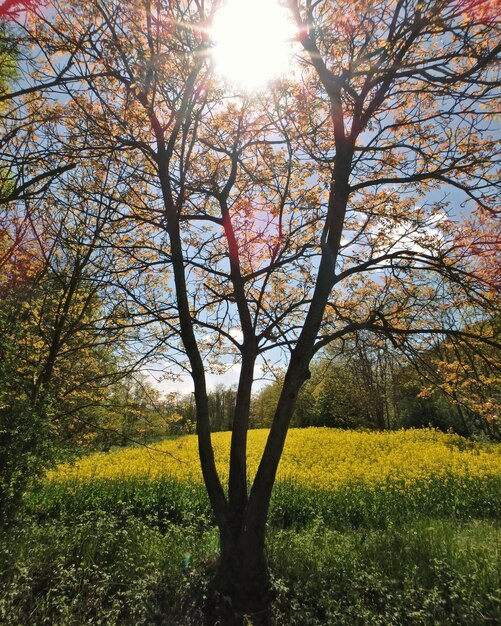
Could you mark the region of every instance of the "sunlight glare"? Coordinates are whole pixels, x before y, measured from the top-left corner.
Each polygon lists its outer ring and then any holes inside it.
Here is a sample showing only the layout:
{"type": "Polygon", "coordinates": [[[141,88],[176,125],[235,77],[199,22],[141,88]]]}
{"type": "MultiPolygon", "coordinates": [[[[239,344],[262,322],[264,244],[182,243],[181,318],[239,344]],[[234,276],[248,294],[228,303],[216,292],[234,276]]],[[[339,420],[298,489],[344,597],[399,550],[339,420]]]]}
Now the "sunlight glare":
{"type": "Polygon", "coordinates": [[[274,0],[228,0],[215,16],[211,32],[211,37],[214,43],[213,56],[217,73],[228,80],[248,90],[254,90],[265,86],[269,81],[289,73],[292,55],[292,43],[295,33],[295,29],[287,11],[274,0]]]}

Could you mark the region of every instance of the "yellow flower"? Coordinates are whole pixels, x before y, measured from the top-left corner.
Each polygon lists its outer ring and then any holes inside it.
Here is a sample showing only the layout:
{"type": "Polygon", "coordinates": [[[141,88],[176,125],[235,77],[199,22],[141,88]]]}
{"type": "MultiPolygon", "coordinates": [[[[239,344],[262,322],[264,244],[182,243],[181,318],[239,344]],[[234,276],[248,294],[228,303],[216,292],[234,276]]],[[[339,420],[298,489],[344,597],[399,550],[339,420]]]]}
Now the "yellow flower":
{"type": "MultiPolygon", "coordinates": [[[[348,431],[326,428],[290,429],[278,473],[278,480],[289,480],[301,486],[318,489],[335,490],[354,484],[363,484],[371,489],[402,485],[411,489],[413,485],[430,486],[435,480],[483,479],[501,476],[501,446],[494,444],[482,444],[465,440],[458,436],[430,430],[414,430],[391,432],[370,432],[348,431]]],[[[152,448],[129,448],[110,453],[99,453],[83,458],[72,464],[64,464],[48,473],[48,479],[55,481],[75,480],[86,481],[98,478],[118,479],[132,477],[147,477],[154,481],[167,476],[191,482],[202,482],[196,435],[189,435],[166,440],[152,448]]],[[[248,451],[248,465],[249,479],[253,479],[268,434],[268,430],[253,430],[249,432],[248,451]]],[[[223,432],[212,435],[217,466],[223,481],[227,480],[229,452],[231,433],[223,432]]]]}

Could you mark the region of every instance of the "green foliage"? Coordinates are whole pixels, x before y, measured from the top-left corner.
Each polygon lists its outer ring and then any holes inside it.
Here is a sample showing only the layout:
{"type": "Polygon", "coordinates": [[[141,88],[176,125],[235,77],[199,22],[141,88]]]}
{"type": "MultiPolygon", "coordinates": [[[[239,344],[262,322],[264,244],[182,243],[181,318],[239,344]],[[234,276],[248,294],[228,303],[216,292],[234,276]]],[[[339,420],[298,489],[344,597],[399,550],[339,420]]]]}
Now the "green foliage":
{"type": "Polygon", "coordinates": [[[172,416],[173,411],[167,404],[163,403],[160,392],[150,383],[145,375],[140,372],[124,377],[110,385],[106,391],[106,398],[102,406],[93,406],[88,412],[87,423],[97,425],[89,433],[86,445],[94,449],[109,450],[111,446],[123,446],[128,445],[132,442],[148,442],[165,436],[169,431],[173,421],[172,416]]]}
{"type": "Polygon", "coordinates": [[[360,382],[350,369],[340,364],[324,362],[319,362],[312,369],[312,377],[304,386],[300,392],[294,420],[297,425],[304,426],[326,426],[340,428],[353,428],[359,426],[368,427],[372,425],[371,418],[366,397],[361,392],[360,382]]]}
{"type": "Polygon", "coordinates": [[[402,426],[406,428],[420,428],[432,426],[445,432],[450,430],[463,436],[472,436],[475,432],[474,425],[468,415],[467,410],[455,405],[438,389],[430,394],[422,395],[423,385],[418,376],[411,367],[403,368],[398,374],[398,386],[395,399],[400,411],[402,426]]]}
{"type": "Polygon", "coordinates": [[[208,392],[208,403],[211,428],[214,431],[220,431],[231,430],[233,421],[233,413],[236,397],[236,387],[226,387],[219,383],[213,390],[208,392]]]}
{"type": "MultiPolygon", "coordinates": [[[[390,412],[393,419],[395,410],[390,409],[391,382],[387,371],[380,373],[381,366],[367,347],[365,352],[358,354],[347,353],[330,358],[324,356],[310,366],[311,377],[300,390],[292,420],[293,426],[326,426],[346,429],[359,427],[382,428],[390,426],[390,412]]],[[[260,391],[254,399],[253,414],[253,423],[259,426],[269,426],[273,417],[283,382],[279,380],[260,391]]],[[[392,426],[397,425],[392,419],[392,426]]]]}
{"type": "MultiPolygon", "coordinates": [[[[17,47],[9,35],[4,24],[0,23],[0,95],[4,94],[7,90],[11,81],[17,76],[17,47]]],[[[8,170],[2,168],[0,171],[0,198],[5,196],[12,190],[12,182],[10,178],[8,170]]],[[[0,113],[2,108],[0,104],[0,113]]]]}
{"type": "Polygon", "coordinates": [[[282,381],[280,380],[264,387],[253,399],[251,407],[251,422],[253,427],[258,428],[269,427],[273,418],[277,406],[282,385],[282,381]]]}
{"type": "Polygon", "coordinates": [[[388,528],[417,519],[436,518],[462,520],[476,518],[501,519],[501,478],[488,479],[470,478],[466,479],[450,477],[406,486],[404,480],[400,483],[393,481],[372,489],[367,485],[354,483],[334,492],[323,492],[306,488],[289,483],[278,483],[273,495],[270,513],[270,524],[283,528],[307,526],[314,519],[321,519],[326,526],[335,529],[358,528],[388,528]]]}
{"type": "MultiPolygon", "coordinates": [[[[386,344],[371,346],[366,338],[356,338],[352,349],[337,354],[332,346],[333,358],[323,357],[311,366],[311,378],[301,387],[292,420],[294,427],[325,426],[348,429],[357,428],[389,429],[434,427],[444,432],[451,431],[464,436],[482,436],[493,439],[499,439],[495,418],[499,408],[495,401],[499,394],[495,382],[483,384],[483,391],[491,394],[490,412],[490,420],[473,412],[455,392],[446,393],[440,386],[439,380],[431,381],[429,372],[425,370],[426,377],[414,367],[394,354],[386,344]]],[[[279,380],[263,388],[254,398],[252,422],[254,426],[267,427],[271,424],[283,382],[279,380]]],[[[419,364],[427,363],[427,368],[433,368],[434,351],[420,353],[419,364]]],[[[478,353],[486,357],[489,353],[485,346],[479,346],[478,353]]],[[[479,377],[472,373],[471,386],[475,379],[482,388],[479,377]]]]}
{"type": "MultiPolygon", "coordinates": [[[[368,624],[383,626],[476,626],[484,621],[494,623],[500,618],[499,528],[496,524],[478,521],[461,526],[451,521],[426,520],[385,530],[333,531],[317,520],[302,530],[270,531],[267,546],[275,595],[274,612],[277,626],[360,626],[368,624]]],[[[84,625],[133,626],[157,624],[165,626],[197,626],[201,625],[208,571],[218,551],[217,536],[214,530],[201,531],[192,525],[156,527],[133,517],[127,519],[89,512],[65,524],[55,520],[42,525],[27,524],[0,535],[0,559],[4,566],[0,574],[0,625],[11,626],[50,624],[54,626],[84,625]]]]}
{"type": "MultiPolygon", "coordinates": [[[[191,613],[190,601],[195,589],[199,593],[203,586],[199,582],[201,566],[215,552],[214,532],[197,535],[187,527],[169,527],[161,532],[134,518],[123,521],[111,516],[88,514],[67,525],[52,523],[42,526],[28,526],[15,529],[9,534],[0,535],[0,559],[5,566],[1,575],[0,624],[7,626],[49,624],[56,626],[99,624],[110,626],[119,625],[181,624],[182,619],[191,613]],[[192,572],[183,567],[188,552],[192,572]]],[[[195,624],[200,622],[195,617],[193,622],[184,622],[195,624]]]]}
{"type": "Polygon", "coordinates": [[[499,552],[499,528],[493,524],[475,522],[459,528],[454,522],[429,520],[383,531],[338,532],[327,529],[320,523],[302,531],[285,531],[275,534],[268,543],[276,594],[275,610],[277,626],[366,626],[426,626],[474,626],[486,622],[495,622],[501,617],[500,604],[501,583],[498,564],[499,552]]]}
{"type": "Polygon", "coordinates": [[[17,47],[7,30],[5,24],[0,23],[0,94],[3,94],[7,89],[10,82],[17,76],[17,47]]]}
{"type": "MultiPolygon", "coordinates": [[[[356,528],[384,528],[427,517],[462,520],[476,518],[501,519],[501,478],[455,478],[451,477],[409,486],[393,481],[378,488],[372,488],[365,484],[354,483],[334,492],[327,492],[305,488],[292,482],[278,482],[273,493],[269,519],[271,526],[281,528],[308,526],[314,518],[321,519],[326,526],[337,529],[356,528]]],[[[155,525],[169,523],[194,525],[205,528],[213,522],[207,495],[202,486],[185,483],[173,479],[123,478],[119,480],[104,479],[85,481],[74,480],[45,482],[38,485],[28,493],[25,499],[26,513],[40,520],[53,519],[69,520],[90,510],[117,515],[124,518],[133,515],[155,525]]]]}
{"type": "Polygon", "coordinates": [[[212,515],[205,489],[200,485],[194,485],[174,480],[165,479],[152,481],[146,478],[128,478],[119,480],[108,480],[104,479],[88,481],[48,482],[40,483],[28,493],[25,499],[25,512],[41,521],[57,519],[67,522],[89,511],[105,514],[112,514],[122,518],[135,516],[150,524],[163,526],[171,524],[177,524],[205,528],[212,524],[212,515]]]}
{"type": "Polygon", "coordinates": [[[0,406],[0,523],[7,523],[12,520],[25,490],[52,460],[54,456],[54,450],[51,439],[50,426],[43,410],[34,408],[24,403],[19,402],[9,406],[0,406]]]}

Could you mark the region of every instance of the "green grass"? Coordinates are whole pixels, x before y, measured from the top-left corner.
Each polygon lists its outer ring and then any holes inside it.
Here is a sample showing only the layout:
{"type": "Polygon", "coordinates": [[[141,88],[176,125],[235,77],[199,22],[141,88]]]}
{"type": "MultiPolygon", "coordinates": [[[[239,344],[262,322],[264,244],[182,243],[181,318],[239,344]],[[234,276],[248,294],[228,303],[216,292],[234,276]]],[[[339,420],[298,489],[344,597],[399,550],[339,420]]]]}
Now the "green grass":
{"type": "Polygon", "coordinates": [[[275,606],[280,624],[294,626],[346,625],[355,626],[469,625],[476,626],[501,619],[500,529],[495,523],[482,521],[459,525],[449,520],[426,520],[397,528],[382,530],[339,532],[326,529],[320,526],[301,531],[283,531],[275,535],[268,545],[278,594],[275,606]]]}
{"type": "Polygon", "coordinates": [[[135,518],[125,519],[90,513],[67,525],[56,521],[43,524],[25,524],[0,536],[0,559],[6,566],[2,574],[2,592],[0,598],[0,624],[7,626],[48,624],[55,626],[78,626],[86,624],[102,624],[108,626],[123,624],[132,625],[162,623],[161,616],[166,614],[169,624],[176,624],[182,616],[201,611],[201,598],[189,589],[194,578],[183,571],[183,562],[186,554],[190,553],[190,562],[196,564],[198,579],[202,565],[217,552],[217,537],[214,531],[200,534],[187,527],[173,526],[160,531],[135,518]]]}
{"type": "MultiPolygon", "coordinates": [[[[305,528],[282,530],[270,528],[267,547],[275,595],[274,609],[277,626],[426,626],[475,626],[495,623],[500,617],[500,527],[492,521],[475,521],[459,525],[451,520],[428,520],[387,529],[331,530],[318,519],[305,528]]],[[[161,529],[136,518],[120,519],[115,516],[89,513],[70,524],[52,521],[44,524],[27,524],[0,536],[0,561],[5,564],[1,575],[0,624],[7,626],[27,625],[78,626],[100,624],[108,626],[128,625],[200,626],[208,568],[217,554],[217,535],[214,529],[201,530],[198,526],[166,525],[161,529]]]]}
{"type": "MultiPolygon", "coordinates": [[[[336,491],[327,492],[305,487],[289,480],[276,484],[272,501],[267,537],[267,549],[274,592],[275,626],[472,626],[501,623],[501,477],[458,477],[448,476],[410,485],[396,480],[377,486],[361,482],[347,484],[336,491]]],[[[17,527],[0,531],[0,622],[1,626],[155,626],[201,626],[207,583],[218,553],[218,537],[204,487],[164,477],[156,480],[133,477],[121,479],[43,481],[26,494],[17,527]]]]}
{"type": "MultiPolygon", "coordinates": [[[[393,482],[385,489],[372,489],[364,483],[349,485],[334,492],[326,492],[305,488],[293,482],[278,483],[275,488],[270,511],[270,524],[278,528],[301,527],[309,524],[313,518],[321,517],[327,527],[337,529],[366,528],[383,528],[417,519],[440,518],[464,521],[471,519],[501,519],[501,477],[437,480],[425,486],[415,485],[406,487],[393,482]]],[[[213,524],[213,520],[206,494],[202,486],[165,478],[153,480],[140,477],[130,477],[119,480],[107,479],[54,481],[44,482],[30,492],[25,499],[25,514],[40,521],[54,519],[69,520],[88,511],[102,512],[124,517],[132,515],[156,526],[171,523],[185,525],[197,524],[204,529],[213,524]]]]}

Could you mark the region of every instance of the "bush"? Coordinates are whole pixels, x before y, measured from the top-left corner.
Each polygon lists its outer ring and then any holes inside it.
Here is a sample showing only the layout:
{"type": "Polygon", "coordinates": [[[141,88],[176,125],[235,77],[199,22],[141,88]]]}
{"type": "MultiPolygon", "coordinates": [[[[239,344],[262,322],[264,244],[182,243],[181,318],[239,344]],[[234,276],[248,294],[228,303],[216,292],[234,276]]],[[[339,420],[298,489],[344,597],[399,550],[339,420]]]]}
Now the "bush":
{"type": "Polygon", "coordinates": [[[43,525],[28,525],[0,535],[0,559],[5,565],[1,580],[3,592],[0,598],[0,624],[7,626],[50,624],[56,626],[99,624],[108,626],[165,624],[171,626],[199,622],[193,616],[199,608],[200,601],[194,602],[203,588],[201,580],[203,565],[214,552],[217,545],[214,534],[199,535],[188,527],[171,526],[162,532],[133,517],[126,520],[107,515],[89,513],[71,524],[51,523],[43,525]]]}
{"type": "Polygon", "coordinates": [[[327,529],[320,523],[307,530],[277,532],[268,542],[276,595],[275,610],[277,626],[395,626],[477,626],[482,623],[497,623],[500,617],[500,584],[497,557],[491,546],[497,541],[498,530],[493,524],[477,522],[458,527],[454,522],[427,520],[398,528],[379,531],[338,532],[327,529]]]}
{"type": "Polygon", "coordinates": [[[14,405],[0,408],[0,501],[3,505],[0,509],[0,523],[9,523],[15,515],[23,494],[36,477],[38,477],[54,456],[54,450],[50,436],[50,427],[42,412],[32,408],[27,404],[19,403],[14,405]]]}

